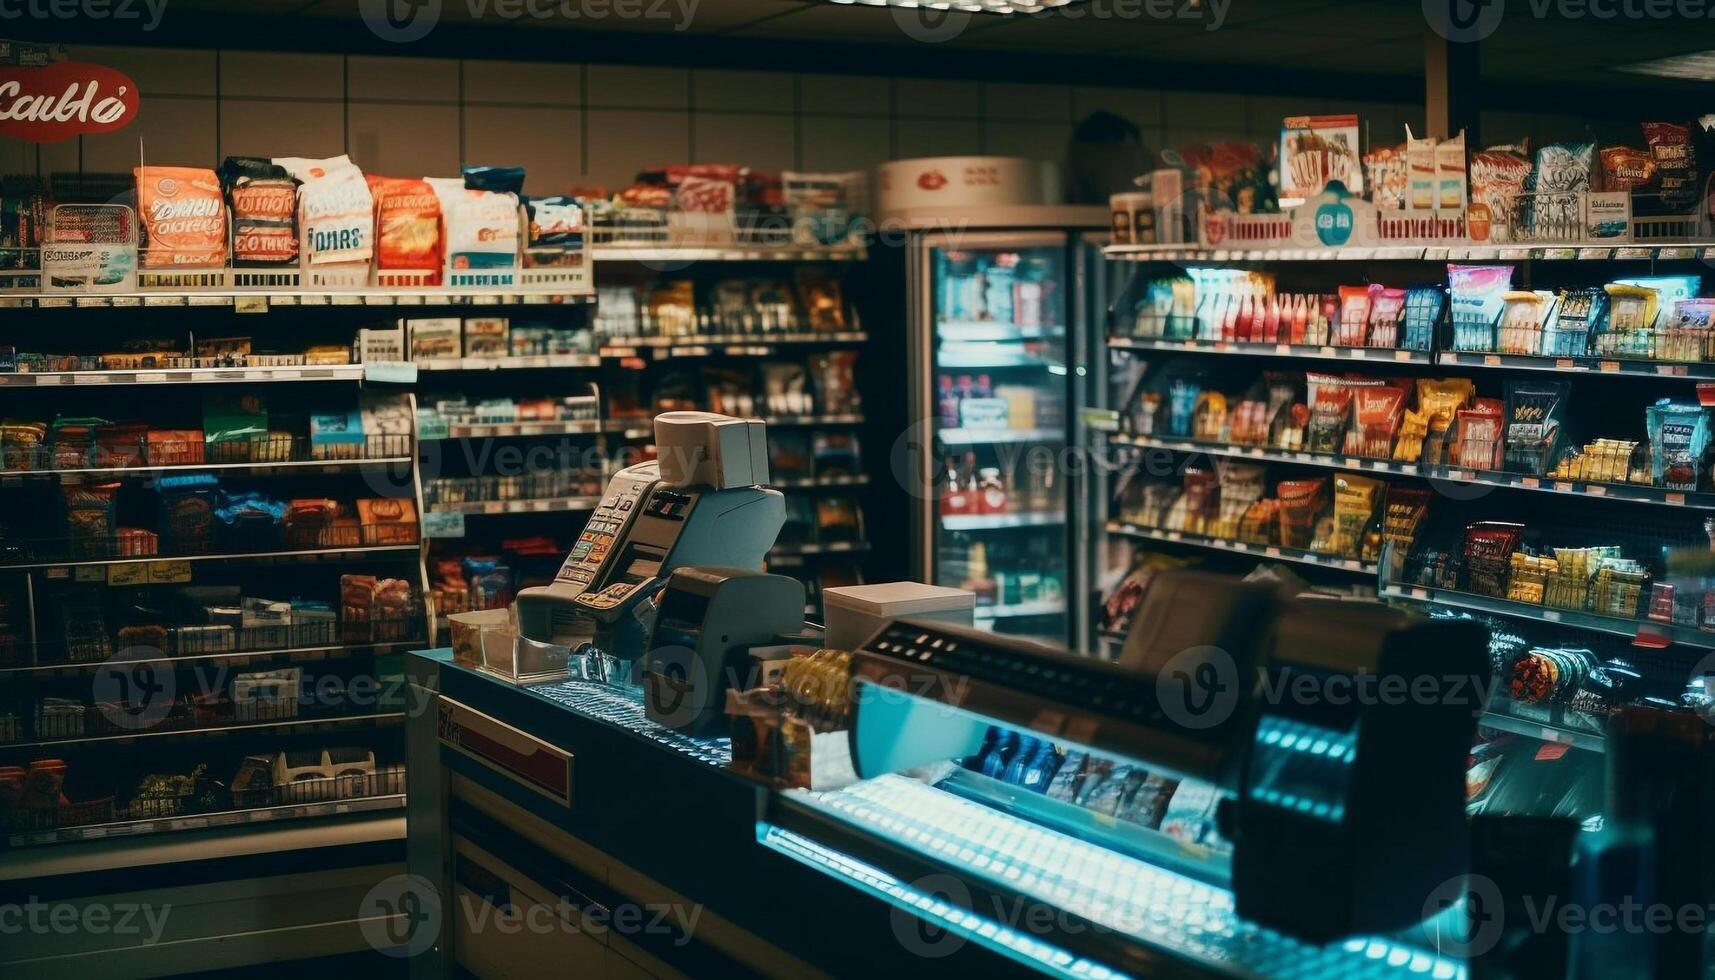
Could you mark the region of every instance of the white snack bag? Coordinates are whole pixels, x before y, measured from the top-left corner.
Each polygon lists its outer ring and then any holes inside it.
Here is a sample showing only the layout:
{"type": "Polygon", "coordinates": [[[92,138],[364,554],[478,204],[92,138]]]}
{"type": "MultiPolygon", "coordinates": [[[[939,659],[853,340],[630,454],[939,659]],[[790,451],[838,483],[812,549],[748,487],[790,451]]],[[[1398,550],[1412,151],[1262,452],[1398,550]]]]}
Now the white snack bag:
{"type": "Polygon", "coordinates": [[[441,202],[444,232],[443,239],[448,268],[456,271],[514,268],[518,266],[520,225],[518,196],[512,193],[470,189],[466,187],[463,178],[425,178],[441,202]]]}
{"type": "Polygon", "coordinates": [[[305,262],[314,265],[368,262],[373,254],[374,239],[373,199],[366,181],[359,168],[344,154],[327,159],[277,158],[272,160],[302,182],[299,199],[300,221],[305,262]]]}

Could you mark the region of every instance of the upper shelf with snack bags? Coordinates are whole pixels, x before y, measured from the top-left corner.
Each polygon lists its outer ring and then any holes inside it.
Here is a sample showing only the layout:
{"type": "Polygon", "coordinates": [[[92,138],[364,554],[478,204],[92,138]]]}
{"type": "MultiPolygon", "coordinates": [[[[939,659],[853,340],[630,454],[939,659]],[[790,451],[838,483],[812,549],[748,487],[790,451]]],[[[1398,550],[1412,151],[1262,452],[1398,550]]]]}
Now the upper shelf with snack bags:
{"type": "Polygon", "coordinates": [[[861,216],[867,196],[867,175],[860,171],[837,173],[782,172],[777,175],[732,164],[689,164],[643,171],[632,184],[607,200],[588,202],[588,226],[599,259],[625,261],[841,261],[865,258],[861,216]]]}
{"type": "Polygon", "coordinates": [[[110,296],[355,293],[385,298],[487,295],[540,298],[540,302],[594,295],[583,208],[574,198],[524,198],[522,168],[466,167],[458,178],[397,178],[364,174],[344,155],[323,160],[228,158],[218,172],[205,168],[144,166],[135,169],[135,204],[39,206],[42,233],[21,238],[20,247],[0,254],[0,293],[48,301],[54,298],[110,296]]]}
{"type": "MultiPolygon", "coordinates": [[[[1249,213],[1211,188],[1187,191],[1178,171],[1158,171],[1138,180],[1149,189],[1113,196],[1115,244],[1108,249],[1110,257],[1135,260],[1321,261],[1326,260],[1634,260],[1715,258],[1715,218],[1689,125],[1645,122],[1641,131],[1648,148],[1610,147],[1598,151],[1595,142],[1549,143],[1531,152],[1520,146],[1500,146],[1468,153],[1463,134],[1440,142],[1410,136],[1401,147],[1376,149],[1363,158],[1368,183],[1356,174],[1356,150],[1345,150],[1351,164],[1304,186],[1318,188],[1299,203],[1275,213],[1249,213]]],[[[1715,126],[1698,124],[1697,135],[1707,138],[1715,126]]]]}

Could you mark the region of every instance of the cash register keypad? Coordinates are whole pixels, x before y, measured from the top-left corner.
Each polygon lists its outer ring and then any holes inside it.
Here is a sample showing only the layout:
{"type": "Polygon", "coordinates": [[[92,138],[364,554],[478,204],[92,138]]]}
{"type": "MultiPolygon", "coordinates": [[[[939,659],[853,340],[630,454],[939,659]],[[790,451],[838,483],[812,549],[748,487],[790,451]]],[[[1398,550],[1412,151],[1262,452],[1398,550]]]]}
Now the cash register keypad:
{"type": "Polygon", "coordinates": [[[635,507],[649,486],[648,481],[634,481],[604,499],[594,512],[579,537],[557,577],[560,581],[569,581],[581,586],[588,586],[607,557],[635,507]]]}

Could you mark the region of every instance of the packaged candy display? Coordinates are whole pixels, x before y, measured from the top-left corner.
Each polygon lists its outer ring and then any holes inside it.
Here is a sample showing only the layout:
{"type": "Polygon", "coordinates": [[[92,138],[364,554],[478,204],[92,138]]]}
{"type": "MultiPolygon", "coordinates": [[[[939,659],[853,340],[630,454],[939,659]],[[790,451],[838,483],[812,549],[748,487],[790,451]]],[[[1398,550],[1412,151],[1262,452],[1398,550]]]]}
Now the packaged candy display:
{"type": "Polygon", "coordinates": [[[1453,336],[1452,345],[1454,350],[1493,350],[1495,345],[1495,326],[1504,309],[1505,299],[1513,279],[1513,268],[1509,266],[1453,266],[1448,269],[1453,336]]]}
{"type": "Polygon", "coordinates": [[[1559,454],[1561,416],[1570,393],[1570,384],[1562,382],[1509,381],[1507,387],[1506,429],[1503,459],[1504,468],[1510,471],[1542,475],[1559,454]]]}
{"type": "Polygon", "coordinates": [[[220,180],[212,170],[184,167],[139,167],[134,170],[142,228],[141,246],[144,266],[151,267],[194,268],[220,268],[227,262],[227,210],[220,180]]]}

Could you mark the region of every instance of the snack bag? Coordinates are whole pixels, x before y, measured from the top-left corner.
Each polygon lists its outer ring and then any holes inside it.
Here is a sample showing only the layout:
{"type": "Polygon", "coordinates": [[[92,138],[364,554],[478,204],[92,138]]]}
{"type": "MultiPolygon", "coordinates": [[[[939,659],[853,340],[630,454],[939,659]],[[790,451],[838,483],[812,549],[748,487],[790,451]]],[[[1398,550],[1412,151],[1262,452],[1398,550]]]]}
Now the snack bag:
{"type": "Polygon", "coordinates": [[[582,207],[575,198],[568,197],[529,198],[525,203],[528,217],[528,240],[524,255],[524,264],[528,267],[538,267],[576,264],[583,245],[585,220],[582,207]]]}
{"type": "Polygon", "coordinates": [[[1609,191],[1629,191],[1648,184],[1655,175],[1656,165],[1649,151],[1626,147],[1608,147],[1600,151],[1602,189],[1609,191]]]}
{"type": "Polygon", "coordinates": [[[1505,148],[1492,148],[1472,154],[1469,166],[1470,195],[1469,224],[1473,240],[1506,240],[1518,213],[1519,197],[1524,191],[1531,173],[1531,164],[1525,156],[1505,148]]]}
{"type": "Polygon", "coordinates": [[[370,261],[374,251],[373,228],[374,220],[372,195],[361,171],[344,154],[328,159],[277,158],[273,161],[302,182],[299,199],[299,214],[303,239],[302,252],[304,260],[310,265],[349,264],[370,261]]]}
{"type": "Polygon", "coordinates": [[[234,265],[248,267],[293,265],[298,259],[297,213],[298,181],[282,167],[262,158],[228,157],[221,166],[219,175],[231,209],[234,265]]]}
{"type": "Polygon", "coordinates": [[[1663,122],[1645,122],[1642,127],[1655,168],[1655,178],[1662,208],[1668,213],[1677,213],[1689,210],[1696,201],[1698,190],[1696,161],[1689,128],[1679,124],[1663,122]]]}
{"type": "Polygon", "coordinates": [[[447,266],[455,270],[489,270],[516,267],[518,263],[520,227],[517,195],[509,191],[501,192],[467,187],[465,178],[426,178],[440,201],[447,266]]]}
{"type": "Polygon", "coordinates": [[[143,263],[145,267],[203,268],[224,266],[226,259],[227,213],[219,179],[211,169],[178,167],[139,167],[134,169],[143,233],[143,263]]]}
{"type": "Polygon", "coordinates": [[[369,174],[366,180],[374,201],[376,236],[376,266],[384,270],[434,270],[431,284],[438,284],[443,263],[441,252],[441,210],[439,198],[426,181],[418,179],[379,177],[369,174]]]}

